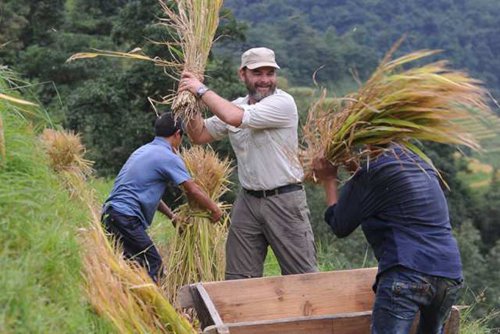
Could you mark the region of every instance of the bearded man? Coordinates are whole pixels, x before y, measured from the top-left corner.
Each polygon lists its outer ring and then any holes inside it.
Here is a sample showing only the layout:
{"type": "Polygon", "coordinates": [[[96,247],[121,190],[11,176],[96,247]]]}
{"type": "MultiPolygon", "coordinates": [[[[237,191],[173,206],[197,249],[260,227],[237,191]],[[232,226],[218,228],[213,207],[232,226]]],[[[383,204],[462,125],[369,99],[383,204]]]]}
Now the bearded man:
{"type": "Polygon", "coordinates": [[[187,131],[191,140],[196,144],[205,144],[228,136],[238,162],[238,176],[242,188],[233,206],[231,217],[231,224],[226,245],[226,279],[237,279],[255,277],[261,277],[269,245],[276,256],[283,275],[313,272],[317,271],[314,239],[309,219],[310,213],[307,205],[306,196],[302,183],[303,171],[298,159],[298,114],[296,105],[292,96],[277,87],[277,70],[280,68],[276,62],[274,52],[266,47],[251,48],[242,54],[239,74],[240,80],[247,86],[248,94],[231,102],[223,98],[203,84],[193,73],[184,72],[179,83],[179,92],[188,91],[204,102],[214,116],[204,120],[199,114],[187,123],[187,131]]]}

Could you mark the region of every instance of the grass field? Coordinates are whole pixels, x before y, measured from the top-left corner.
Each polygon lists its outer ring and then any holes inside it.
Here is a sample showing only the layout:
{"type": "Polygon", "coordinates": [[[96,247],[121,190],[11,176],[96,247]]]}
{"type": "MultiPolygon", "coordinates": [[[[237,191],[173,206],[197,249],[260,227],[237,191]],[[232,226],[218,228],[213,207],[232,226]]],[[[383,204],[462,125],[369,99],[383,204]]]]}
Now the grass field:
{"type": "Polygon", "coordinates": [[[48,167],[47,161],[31,124],[17,114],[11,113],[0,104],[0,114],[4,121],[6,158],[0,167],[0,265],[0,333],[110,333],[114,332],[107,322],[96,315],[85,301],[83,293],[83,279],[81,273],[80,248],[77,239],[79,228],[85,227],[89,218],[87,209],[78,205],[70,199],[68,194],[55,176],[48,167]]]}

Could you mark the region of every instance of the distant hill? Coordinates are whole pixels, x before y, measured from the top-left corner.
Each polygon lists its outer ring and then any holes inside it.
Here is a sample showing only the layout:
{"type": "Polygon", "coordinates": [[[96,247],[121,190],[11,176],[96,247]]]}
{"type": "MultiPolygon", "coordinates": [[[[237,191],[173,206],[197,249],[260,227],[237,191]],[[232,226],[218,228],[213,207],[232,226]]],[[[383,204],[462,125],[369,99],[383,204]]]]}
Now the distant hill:
{"type": "Polygon", "coordinates": [[[400,47],[402,52],[424,48],[441,49],[445,51],[439,58],[451,60],[453,68],[466,69],[474,76],[484,81],[498,99],[500,94],[500,26],[498,19],[500,15],[500,2],[496,0],[478,0],[474,1],[456,0],[404,0],[400,1],[386,0],[341,0],[337,1],[321,0],[267,0],[261,1],[239,0],[225,0],[225,6],[233,11],[237,19],[247,22],[249,27],[246,46],[261,45],[268,45],[276,49],[278,56],[295,84],[310,84],[313,71],[322,65],[327,65],[319,74],[323,73],[323,80],[332,82],[345,80],[345,76],[351,76],[350,70],[356,70],[362,78],[368,74],[393,43],[406,33],[406,42],[400,47]]]}

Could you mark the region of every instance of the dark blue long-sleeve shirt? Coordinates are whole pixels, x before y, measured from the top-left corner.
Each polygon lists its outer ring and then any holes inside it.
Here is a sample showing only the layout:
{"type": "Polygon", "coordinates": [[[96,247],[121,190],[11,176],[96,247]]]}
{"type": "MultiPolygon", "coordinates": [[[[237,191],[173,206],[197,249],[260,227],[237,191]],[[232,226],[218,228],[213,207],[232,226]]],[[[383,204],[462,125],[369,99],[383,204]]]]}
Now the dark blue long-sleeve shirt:
{"type": "Polygon", "coordinates": [[[451,231],[447,203],[434,170],[416,155],[394,146],[394,152],[389,152],[368,163],[351,178],[342,188],[338,202],[326,210],[324,218],[338,237],[344,237],[350,234],[360,225],[379,262],[378,275],[397,264],[426,274],[455,279],[462,278],[462,271],[459,250],[451,231]]]}

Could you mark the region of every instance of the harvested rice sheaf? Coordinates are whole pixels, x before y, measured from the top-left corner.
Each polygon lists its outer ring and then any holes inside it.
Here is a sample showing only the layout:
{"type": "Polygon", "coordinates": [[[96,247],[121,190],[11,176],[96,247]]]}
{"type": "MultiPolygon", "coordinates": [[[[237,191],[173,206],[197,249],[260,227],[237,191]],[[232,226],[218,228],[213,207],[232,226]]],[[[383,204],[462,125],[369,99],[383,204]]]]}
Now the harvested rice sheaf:
{"type": "MultiPolygon", "coordinates": [[[[176,44],[180,47],[182,55],[182,59],[178,59],[182,69],[187,70],[197,75],[202,80],[206,64],[214,39],[215,34],[219,23],[219,13],[223,3],[223,0],[178,0],[167,2],[160,0],[163,11],[166,17],[160,20],[167,28],[176,32],[176,44]]],[[[195,113],[199,112],[202,107],[201,102],[188,92],[183,92],[173,97],[172,109],[175,115],[185,120],[191,119],[195,113]]]]}
{"type": "Polygon", "coordinates": [[[77,196],[81,196],[79,189],[84,186],[87,179],[93,171],[92,167],[93,162],[84,158],[85,148],[81,141],[80,136],[71,132],[63,130],[44,129],[43,133],[39,136],[49,158],[49,163],[53,170],[60,174],[65,185],[72,197],[77,196]]]}
{"type": "MultiPolygon", "coordinates": [[[[167,75],[175,80],[179,78],[183,70],[187,70],[195,74],[202,80],[208,58],[219,22],[219,13],[223,3],[223,0],[179,0],[167,1],[159,0],[165,17],[160,18],[160,25],[164,26],[170,34],[171,40],[153,42],[158,45],[162,45],[168,50],[171,59],[162,59],[158,57],[151,57],[143,53],[142,48],[136,48],[128,52],[96,50],[98,52],[83,52],[74,54],[67,60],[68,62],[81,59],[100,57],[112,57],[153,62],[155,65],[163,67],[167,75]]],[[[173,93],[163,97],[161,101],[149,100],[153,103],[172,105],[172,110],[177,117],[187,121],[203,109],[204,105],[187,91],[179,94],[173,93]]]]}
{"type": "MultiPolygon", "coordinates": [[[[216,281],[224,279],[225,260],[224,246],[227,234],[228,218],[227,214],[217,223],[211,222],[209,214],[199,209],[195,203],[188,203],[178,208],[176,212],[178,218],[176,235],[172,241],[168,258],[167,277],[164,288],[168,293],[170,300],[175,302],[177,290],[184,285],[200,281],[216,281]]],[[[228,190],[229,178],[231,171],[231,163],[229,159],[220,160],[212,149],[196,146],[184,152],[183,157],[187,167],[191,174],[195,183],[199,185],[204,192],[222,208],[228,209],[227,205],[219,202],[222,195],[228,190]]]]}
{"type": "Polygon", "coordinates": [[[481,82],[468,76],[466,73],[449,69],[445,60],[408,68],[411,64],[424,58],[435,55],[439,51],[425,50],[413,52],[391,61],[392,50],[384,59],[368,81],[356,92],[326,104],[326,91],[309,110],[308,118],[303,130],[305,147],[301,157],[307,180],[314,180],[310,162],[315,158],[325,158],[335,165],[344,165],[375,157],[386,149],[389,143],[398,143],[412,150],[432,165],[430,159],[415,145],[414,141],[430,141],[449,144],[464,145],[475,150],[481,149],[478,143],[456,120],[472,117],[470,110],[485,112],[490,110],[486,103],[487,91],[481,86],[481,82]]]}

